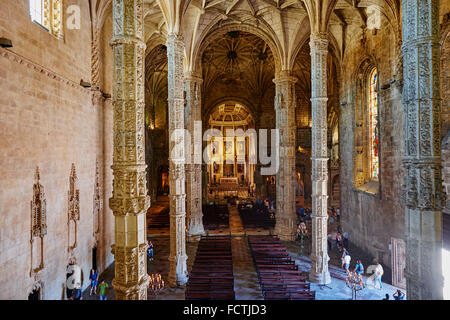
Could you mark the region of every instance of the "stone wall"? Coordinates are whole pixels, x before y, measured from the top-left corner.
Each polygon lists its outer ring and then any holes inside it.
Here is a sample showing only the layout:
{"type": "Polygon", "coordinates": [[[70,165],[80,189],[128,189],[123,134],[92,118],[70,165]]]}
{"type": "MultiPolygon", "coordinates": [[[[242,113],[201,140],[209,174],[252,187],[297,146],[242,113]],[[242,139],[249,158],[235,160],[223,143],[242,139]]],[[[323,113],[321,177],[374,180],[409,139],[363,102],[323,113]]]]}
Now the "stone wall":
{"type": "MultiPolygon", "coordinates": [[[[80,200],[80,219],[78,226],[77,262],[83,270],[83,287],[88,287],[88,276],[92,261],[94,188],[96,165],[98,159],[103,183],[107,188],[102,191],[105,200],[111,196],[111,185],[110,162],[112,151],[112,107],[109,101],[105,101],[105,111],[93,105],[92,91],[79,85],[81,79],[89,82],[91,77],[91,31],[88,2],[79,2],[82,17],[80,30],[64,30],[63,39],[58,39],[30,20],[27,0],[0,0],[0,35],[12,40],[14,48],[0,50],[0,148],[2,152],[0,159],[0,285],[0,299],[27,299],[34,281],[29,275],[31,264],[30,232],[31,218],[30,203],[33,196],[34,173],[37,165],[40,169],[40,183],[44,186],[47,204],[47,234],[44,238],[44,268],[40,273],[44,299],[62,299],[65,295],[64,288],[68,258],[68,202],[69,178],[72,162],[75,166],[79,180],[80,200]]],[[[101,235],[97,261],[100,271],[112,262],[110,248],[113,232],[112,216],[105,201],[101,222],[101,235]]]]}
{"type": "Polygon", "coordinates": [[[372,256],[377,257],[387,266],[391,266],[391,258],[389,248],[390,237],[404,239],[404,209],[401,198],[403,177],[401,164],[403,145],[403,110],[401,98],[401,86],[398,85],[399,81],[387,85],[391,80],[396,79],[397,70],[402,70],[398,63],[399,47],[396,47],[395,31],[386,23],[382,23],[382,27],[375,35],[370,30],[355,32],[352,41],[348,44],[345,52],[343,64],[343,80],[341,90],[341,105],[339,125],[340,131],[340,148],[341,170],[340,174],[341,184],[341,209],[343,230],[349,232],[349,241],[368,251],[372,256]],[[377,195],[362,191],[354,187],[355,130],[356,84],[360,65],[367,58],[378,69],[379,85],[378,89],[380,126],[380,190],[377,195]]]}

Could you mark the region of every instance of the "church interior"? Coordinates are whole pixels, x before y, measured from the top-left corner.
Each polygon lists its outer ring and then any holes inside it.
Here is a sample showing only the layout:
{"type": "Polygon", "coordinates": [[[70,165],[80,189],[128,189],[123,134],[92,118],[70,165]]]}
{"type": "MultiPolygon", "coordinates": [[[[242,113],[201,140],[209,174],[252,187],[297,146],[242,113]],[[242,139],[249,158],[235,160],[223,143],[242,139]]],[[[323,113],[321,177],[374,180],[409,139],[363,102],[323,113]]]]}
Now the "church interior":
{"type": "Polygon", "coordinates": [[[371,300],[450,300],[450,53],[450,1],[443,0],[1,0],[0,5],[0,284],[0,300],[371,300]]]}

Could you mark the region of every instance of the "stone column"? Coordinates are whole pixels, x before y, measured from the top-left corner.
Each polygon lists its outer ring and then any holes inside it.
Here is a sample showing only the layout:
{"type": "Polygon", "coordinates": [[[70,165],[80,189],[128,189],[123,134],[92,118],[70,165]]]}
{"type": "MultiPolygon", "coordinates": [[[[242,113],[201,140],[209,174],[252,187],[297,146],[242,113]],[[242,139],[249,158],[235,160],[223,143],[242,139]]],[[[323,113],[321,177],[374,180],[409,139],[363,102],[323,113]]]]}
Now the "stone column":
{"type": "Polygon", "coordinates": [[[274,80],[276,87],[275,103],[276,117],[276,126],[280,133],[280,139],[279,168],[276,183],[276,219],[275,232],[282,240],[291,241],[295,240],[297,221],[295,210],[295,142],[296,134],[295,111],[296,103],[295,86],[296,78],[290,76],[288,72],[284,72],[274,80]]]}
{"type": "Polygon", "coordinates": [[[328,175],[327,138],[327,64],[328,44],[327,35],[325,34],[312,34],[310,42],[311,57],[312,117],[312,235],[311,270],[309,275],[310,281],[322,284],[327,284],[331,282],[328,266],[329,257],[327,251],[327,201],[328,197],[327,192],[328,175]]]}
{"type": "MultiPolygon", "coordinates": [[[[256,163],[254,164],[253,179],[255,195],[257,196],[261,196],[262,192],[262,187],[264,180],[262,175],[261,174],[261,165],[258,160],[259,158],[259,144],[256,140],[256,163]]],[[[256,111],[254,120],[255,126],[255,130],[257,135],[257,139],[259,139],[259,131],[261,128],[261,113],[256,111]]],[[[261,105],[259,105],[258,108],[261,109],[261,105]]]]}
{"type": "Polygon", "coordinates": [[[146,228],[146,213],[150,203],[146,188],[146,168],[144,150],[144,60],[145,44],[143,40],[143,0],[113,0],[113,37],[111,41],[114,57],[114,81],[113,92],[114,120],[113,181],[113,194],[108,202],[115,218],[115,243],[112,248],[115,258],[115,276],[112,283],[115,291],[115,298],[121,300],[139,299],[146,300],[148,283],[146,251],[147,247],[146,228]]]}
{"type": "Polygon", "coordinates": [[[403,0],[402,4],[403,12],[403,70],[404,80],[403,89],[405,154],[403,160],[405,171],[404,197],[406,208],[406,267],[405,276],[407,280],[407,300],[426,299],[443,299],[443,279],[441,262],[442,238],[442,213],[445,197],[442,186],[440,116],[441,109],[440,86],[439,0],[426,1],[412,0],[403,0]]]}
{"type": "Polygon", "coordinates": [[[185,171],[185,147],[184,124],[184,77],[183,72],[184,44],[180,35],[172,33],[168,35],[166,44],[167,48],[168,62],[168,102],[169,124],[169,167],[170,189],[170,256],[169,254],[170,268],[168,282],[170,286],[184,285],[187,281],[186,250],[186,239],[185,224],[186,212],[185,171]]]}
{"type": "Polygon", "coordinates": [[[201,102],[201,85],[204,80],[200,77],[189,73],[185,78],[186,97],[187,103],[185,116],[186,126],[191,138],[186,140],[186,149],[188,153],[186,156],[190,158],[186,165],[187,187],[187,211],[186,209],[187,221],[188,239],[194,239],[205,234],[202,218],[203,218],[202,209],[202,131],[201,102]]]}

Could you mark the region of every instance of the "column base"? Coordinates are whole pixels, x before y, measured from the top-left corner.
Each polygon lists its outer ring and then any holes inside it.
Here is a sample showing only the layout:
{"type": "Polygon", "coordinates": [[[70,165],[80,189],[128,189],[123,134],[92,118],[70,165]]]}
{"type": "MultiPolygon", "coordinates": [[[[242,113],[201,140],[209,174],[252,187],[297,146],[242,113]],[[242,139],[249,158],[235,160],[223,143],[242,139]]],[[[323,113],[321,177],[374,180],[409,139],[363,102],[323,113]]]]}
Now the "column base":
{"type": "Polygon", "coordinates": [[[295,241],[296,239],[296,229],[297,227],[293,219],[279,219],[281,220],[277,220],[274,230],[275,235],[276,235],[283,241],[295,241]]]}
{"type": "Polygon", "coordinates": [[[187,266],[186,264],[187,256],[185,255],[181,256],[175,257],[169,257],[170,265],[170,270],[168,276],[168,281],[167,281],[170,287],[176,287],[185,285],[188,281],[187,270],[187,266]]]}
{"type": "Polygon", "coordinates": [[[205,231],[203,226],[202,219],[196,219],[199,221],[191,220],[190,223],[188,230],[187,237],[188,242],[192,242],[199,241],[201,237],[206,235],[205,231]]]}
{"type": "Polygon", "coordinates": [[[316,271],[311,270],[309,274],[309,281],[321,285],[326,285],[331,283],[331,277],[329,271],[327,270],[320,273],[314,272],[316,271]]]}

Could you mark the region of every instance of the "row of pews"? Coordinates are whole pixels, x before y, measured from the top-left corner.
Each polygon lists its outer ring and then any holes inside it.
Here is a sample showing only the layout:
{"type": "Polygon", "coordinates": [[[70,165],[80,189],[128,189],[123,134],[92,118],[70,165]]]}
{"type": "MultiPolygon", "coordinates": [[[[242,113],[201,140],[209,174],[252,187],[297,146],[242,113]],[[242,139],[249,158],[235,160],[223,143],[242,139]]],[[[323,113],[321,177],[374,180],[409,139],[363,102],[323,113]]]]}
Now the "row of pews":
{"type": "Polygon", "coordinates": [[[230,236],[215,236],[213,237],[202,237],[198,245],[196,256],[194,262],[185,291],[185,296],[186,300],[235,300],[231,242],[230,236]]]}
{"type": "Polygon", "coordinates": [[[168,206],[166,207],[159,206],[155,207],[152,207],[148,209],[147,218],[147,222],[148,230],[153,229],[169,229],[170,223],[169,207],[168,206]]]}
{"type": "Polygon", "coordinates": [[[203,222],[204,228],[208,230],[214,229],[229,228],[229,210],[227,204],[214,204],[212,205],[203,205],[203,222]]]}
{"type": "Polygon", "coordinates": [[[310,291],[310,285],[301,274],[295,262],[291,259],[289,254],[281,243],[278,237],[274,236],[248,236],[248,240],[251,252],[256,268],[259,281],[265,300],[315,300],[315,291],[310,291]]]}
{"type": "Polygon", "coordinates": [[[249,208],[244,205],[239,204],[238,209],[244,227],[249,228],[262,228],[267,229],[274,228],[276,222],[275,218],[271,218],[268,210],[264,208],[262,209],[256,209],[255,207],[249,208]]]}

